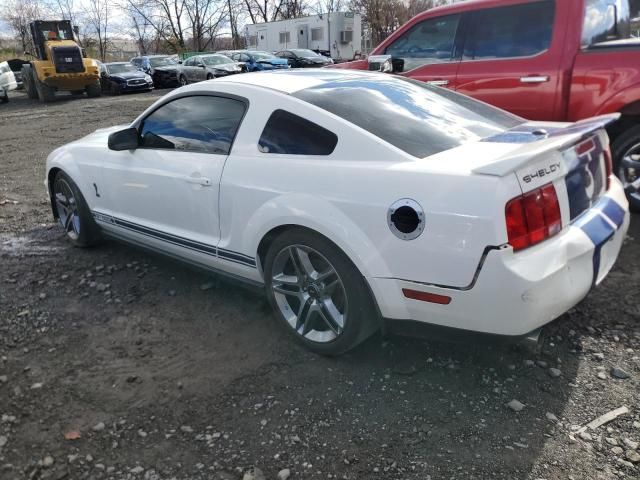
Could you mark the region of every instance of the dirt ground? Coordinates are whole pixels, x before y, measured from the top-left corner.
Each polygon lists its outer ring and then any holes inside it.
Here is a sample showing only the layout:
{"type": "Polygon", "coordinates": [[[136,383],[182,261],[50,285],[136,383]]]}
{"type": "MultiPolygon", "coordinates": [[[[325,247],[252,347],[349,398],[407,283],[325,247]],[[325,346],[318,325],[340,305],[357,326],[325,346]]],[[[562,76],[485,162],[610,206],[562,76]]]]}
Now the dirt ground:
{"type": "Polygon", "coordinates": [[[394,336],[376,336],[352,353],[330,360],[304,351],[280,328],[261,294],[136,249],[111,242],[90,250],[72,249],[52,219],[43,184],[45,159],[52,149],[101,127],[128,122],[165,91],[95,99],[75,98],[43,106],[16,92],[8,105],[0,105],[0,479],[270,479],[283,478],[328,479],[585,479],[640,478],[640,306],[640,216],[636,215],[614,272],[586,300],[549,326],[543,352],[495,344],[451,344],[394,336]],[[624,406],[630,410],[606,425],[580,433],[576,430],[606,412],[624,406]],[[515,399],[524,405],[518,412],[505,405],[515,399]]]}

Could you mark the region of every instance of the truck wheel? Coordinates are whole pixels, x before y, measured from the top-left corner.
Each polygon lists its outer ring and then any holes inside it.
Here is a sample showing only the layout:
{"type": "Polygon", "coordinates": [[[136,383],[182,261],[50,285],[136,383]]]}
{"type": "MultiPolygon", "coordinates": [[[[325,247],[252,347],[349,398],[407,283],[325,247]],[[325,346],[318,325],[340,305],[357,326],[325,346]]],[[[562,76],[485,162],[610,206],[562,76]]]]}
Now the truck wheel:
{"type": "Polygon", "coordinates": [[[611,145],[613,160],[613,171],[621,181],[623,185],[632,210],[640,213],[640,125],[637,125],[625,131],[614,140],[611,145]]]}
{"type": "Polygon", "coordinates": [[[28,96],[28,98],[32,99],[36,99],[38,96],[35,86],[34,76],[33,75],[33,71],[31,65],[23,65],[21,69],[24,87],[28,96]]]}
{"type": "Polygon", "coordinates": [[[101,85],[99,80],[94,83],[95,84],[88,85],[85,89],[86,92],[89,98],[93,98],[101,96],[101,85]]]}
{"type": "Polygon", "coordinates": [[[46,103],[51,102],[55,100],[55,90],[37,79],[35,80],[36,88],[38,97],[41,103],[46,103]]]}

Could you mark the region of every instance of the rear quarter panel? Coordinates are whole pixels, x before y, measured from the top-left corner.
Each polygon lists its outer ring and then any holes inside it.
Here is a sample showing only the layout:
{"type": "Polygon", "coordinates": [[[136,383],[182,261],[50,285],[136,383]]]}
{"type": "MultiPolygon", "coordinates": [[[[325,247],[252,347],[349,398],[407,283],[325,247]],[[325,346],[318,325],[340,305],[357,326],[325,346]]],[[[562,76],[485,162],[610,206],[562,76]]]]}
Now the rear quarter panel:
{"type": "Polygon", "coordinates": [[[354,126],[285,95],[266,95],[263,90],[250,95],[250,111],[240,129],[223,174],[220,198],[221,246],[256,257],[260,241],[272,228],[282,225],[300,225],[312,229],[329,238],[341,248],[366,277],[393,277],[459,287],[470,285],[485,247],[505,243],[504,208],[506,200],[521,193],[514,175],[507,179],[482,175],[471,175],[465,170],[453,171],[444,167],[442,162],[413,158],[354,126]],[[335,151],[329,156],[307,156],[264,154],[257,150],[258,139],[271,112],[278,107],[304,117],[336,133],[340,137],[335,151]],[[387,212],[394,201],[410,197],[422,206],[426,215],[426,229],[416,240],[404,241],[393,235],[387,224],[387,212]]]}

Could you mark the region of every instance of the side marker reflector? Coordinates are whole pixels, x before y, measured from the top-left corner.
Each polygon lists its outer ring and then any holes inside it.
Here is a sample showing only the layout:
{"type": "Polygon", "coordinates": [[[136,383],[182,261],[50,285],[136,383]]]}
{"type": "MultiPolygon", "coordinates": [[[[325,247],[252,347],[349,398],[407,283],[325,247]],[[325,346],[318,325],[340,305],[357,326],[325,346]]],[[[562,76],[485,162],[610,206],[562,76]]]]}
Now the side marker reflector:
{"type": "Polygon", "coordinates": [[[451,297],[432,293],[425,292],[409,289],[403,288],[402,290],[405,297],[416,300],[445,305],[448,305],[451,301],[451,297]]]}

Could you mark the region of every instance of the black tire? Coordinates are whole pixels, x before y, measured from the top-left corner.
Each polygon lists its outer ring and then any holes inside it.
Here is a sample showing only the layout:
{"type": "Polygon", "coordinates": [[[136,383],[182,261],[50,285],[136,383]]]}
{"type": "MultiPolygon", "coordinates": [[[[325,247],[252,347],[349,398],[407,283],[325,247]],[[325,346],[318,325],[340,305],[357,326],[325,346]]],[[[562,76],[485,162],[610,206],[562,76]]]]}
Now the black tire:
{"type": "Polygon", "coordinates": [[[184,75],[180,75],[179,80],[179,86],[184,86],[188,85],[188,81],[184,75]]]}
{"type": "Polygon", "coordinates": [[[36,78],[35,81],[38,98],[41,103],[47,103],[51,102],[55,100],[55,89],[48,86],[36,78]]]}
{"type": "Polygon", "coordinates": [[[21,69],[24,87],[29,98],[34,99],[38,98],[38,94],[35,85],[35,79],[31,65],[23,65],[21,69]]]}
{"type": "Polygon", "coordinates": [[[5,103],[5,104],[9,102],[9,99],[8,92],[5,91],[4,94],[5,95],[1,97],[0,100],[1,103],[5,103]]]}
{"type": "Polygon", "coordinates": [[[85,86],[85,90],[89,98],[93,98],[101,96],[102,91],[101,87],[101,83],[98,79],[95,83],[85,86]]]}
{"type": "Polygon", "coordinates": [[[214,78],[214,76],[210,73],[208,73],[206,77],[207,80],[210,80],[214,78]]]}
{"type": "Polygon", "coordinates": [[[265,259],[265,290],[268,298],[281,324],[302,344],[309,349],[319,354],[333,356],[342,354],[354,348],[369,337],[380,328],[381,323],[374,301],[364,278],[347,256],[334,244],[324,237],[306,230],[288,230],[275,239],[268,249],[265,259]],[[332,340],[327,342],[319,342],[310,340],[297,331],[287,320],[281,311],[273,291],[274,261],[281,252],[292,246],[301,246],[308,247],[321,254],[337,274],[343,285],[346,296],[344,316],[344,325],[340,334],[332,340]]]}
{"type": "Polygon", "coordinates": [[[98,244],[102,239],[101,232],[93,217],[89,208],[82,194],[77,186],[69,176],[64,171],[58,171],[51,186],[52,190],[52,200],[59,222],[65,230],[67,236],[74,246],[83,248],[92,246],[98,244]],[[65,194],[70,189],[74,200],[71,205],[75,206],[78,222],[77,229],[73,225],[71,229],[65,228],[64,221],[64,216],[60,206],[57,194],[61,193],[67,197],[65,194]]]}
{"type": "MultiPolygon", "coordinates": [[[[636,145],[640,145],[640,125],[635,125],[625,131],[615,138],[611,145],[611,148],[613,160],[613,171],[624,184],[625,181],[621,167],[621,162],[623,157],[630,149],[636,145]]],[[[627,196],[630,205],[630,209],[636,212],[640,212],[640,191],[635,195],[631,195],[627,191],[627,196]]]]}

